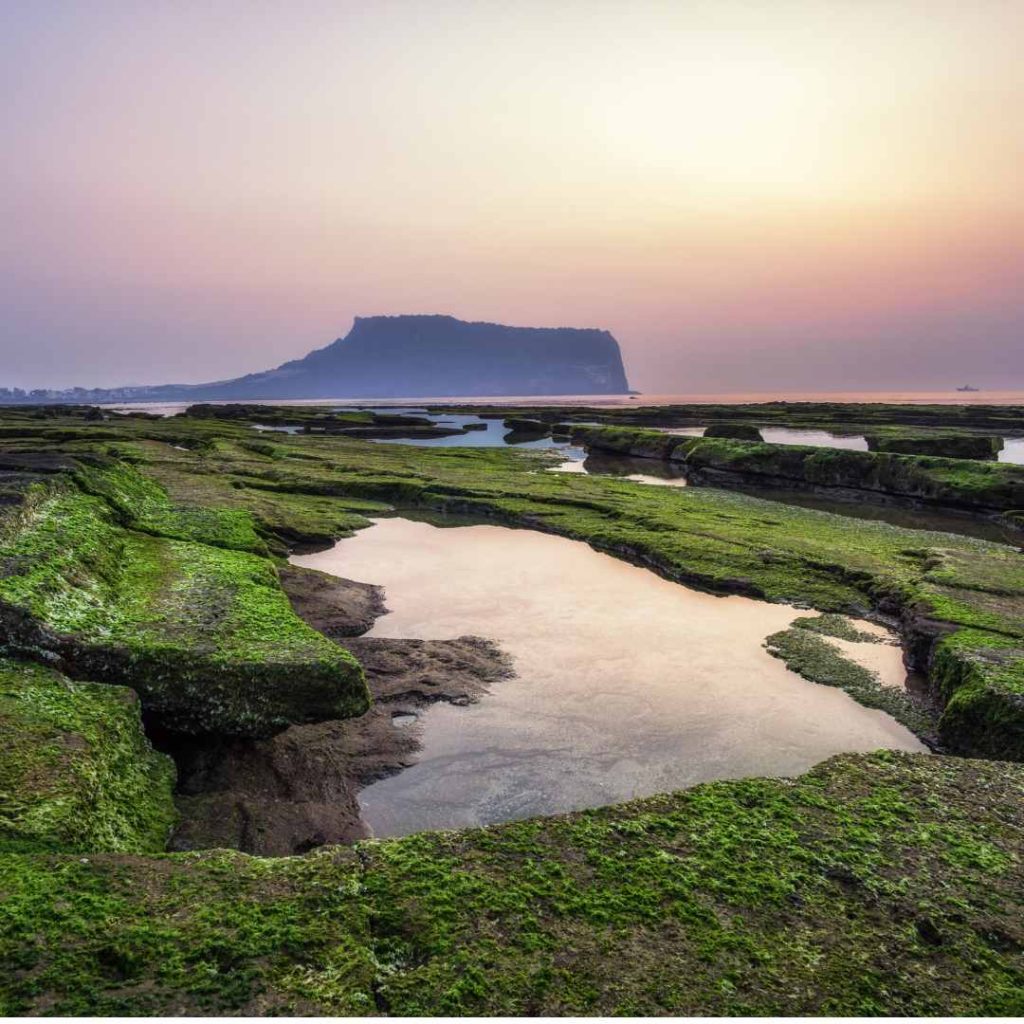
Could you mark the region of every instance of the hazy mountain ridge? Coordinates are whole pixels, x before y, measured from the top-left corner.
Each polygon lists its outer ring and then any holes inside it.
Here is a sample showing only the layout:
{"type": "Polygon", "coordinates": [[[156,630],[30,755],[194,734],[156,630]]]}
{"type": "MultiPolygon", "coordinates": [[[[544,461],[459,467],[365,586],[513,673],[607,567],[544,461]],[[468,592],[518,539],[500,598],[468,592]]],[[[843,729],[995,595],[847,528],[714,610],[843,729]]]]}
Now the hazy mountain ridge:
{"type": "Polygon", "coordinates": [[[274,369],[205,384],[31,392],[18,395],[0,392],[0,400],[100,401],[291,399],[344,397],[361,398],[585,394],[621,394],[629,390],[618,343],[611,333],[600,329],[515,327],[485,322],[465,322],[444,314],[357,317],[348,335],[274,369]]]}

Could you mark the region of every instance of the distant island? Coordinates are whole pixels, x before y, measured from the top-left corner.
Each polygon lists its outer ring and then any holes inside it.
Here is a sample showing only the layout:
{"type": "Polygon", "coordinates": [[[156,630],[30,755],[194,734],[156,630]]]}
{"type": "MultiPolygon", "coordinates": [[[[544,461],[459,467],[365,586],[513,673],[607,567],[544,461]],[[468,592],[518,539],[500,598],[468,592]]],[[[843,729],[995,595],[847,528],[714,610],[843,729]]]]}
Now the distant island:
{"type": "Polygon", "coordinates": [[[444,314],[357,317],[350,332],[329,345],[273,369],[226,380],[194,385],[178,384],[108,388],[22,391],[0,387],[0,402],[88,402],[364,398],[594,394],[626,394],[629,390],[618,343],[610,332],[597,329],[516,327],[484,322],[465,322],[444,314]]]}

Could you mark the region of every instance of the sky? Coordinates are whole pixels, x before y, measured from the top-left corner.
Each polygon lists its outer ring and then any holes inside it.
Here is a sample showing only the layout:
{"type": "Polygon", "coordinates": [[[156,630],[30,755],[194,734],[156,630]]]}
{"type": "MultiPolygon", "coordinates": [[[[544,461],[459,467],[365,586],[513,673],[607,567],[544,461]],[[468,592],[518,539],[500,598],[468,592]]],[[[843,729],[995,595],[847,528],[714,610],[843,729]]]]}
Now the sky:
{"type": "Polygon", "coordinates": [[[897,389],[1024,387],[1024,91],[1024,0],[363,0],[147,0],[8,0],[0,6],[0,386],[48,387],[199,382],[268,368],[346,334],[355,315],[434,313],[520,325],[606,327],[620,340],[633,387],[652,392],[897,389]]]}

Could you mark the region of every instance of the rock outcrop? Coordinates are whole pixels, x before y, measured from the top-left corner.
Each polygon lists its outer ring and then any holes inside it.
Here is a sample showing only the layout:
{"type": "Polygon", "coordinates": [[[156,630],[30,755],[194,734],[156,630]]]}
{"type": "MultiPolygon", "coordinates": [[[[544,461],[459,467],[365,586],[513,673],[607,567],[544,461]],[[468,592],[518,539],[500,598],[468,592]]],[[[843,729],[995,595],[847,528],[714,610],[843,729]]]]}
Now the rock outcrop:
{"type": "MultiPolygon", "coordinates": [[[[358,398],[590,394],[625,394],[629,388],[617,340],[608,331],[596,329],[515,327],[485,322],[467,322],[445,315],[406,315],[356,318],[349,334],[320,349],[272,369],[238,378],[196,385],[172,385],[85,391],[91,401],[243,401],[277,399],[358,398]]],[[[57,401],[65,393],[54,392],[57,401]]]]}

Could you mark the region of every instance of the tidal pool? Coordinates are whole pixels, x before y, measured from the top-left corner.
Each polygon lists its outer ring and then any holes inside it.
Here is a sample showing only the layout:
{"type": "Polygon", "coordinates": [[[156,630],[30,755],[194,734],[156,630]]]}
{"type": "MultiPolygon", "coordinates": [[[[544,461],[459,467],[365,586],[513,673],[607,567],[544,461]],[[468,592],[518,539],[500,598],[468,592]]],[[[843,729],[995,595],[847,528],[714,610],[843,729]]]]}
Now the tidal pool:
{"type": "MultiPolygon", "coordinates": [[[[853,434],[839,434],[823,430],[814,429],[759,426],[759,430],[763,439],[767,443],[824,447],[868,451],[868,445],[865,436],[853,434]]],[[[699,437],[704,435],[706,427],[683,427],[679,428],[659,428],[672,435],[699,437]]]]}
{"type": "Polygon", "coordinates": [[[583,448],[567,448],[561,453],[569,457],[565,461],[551,467],[550,472],[562,472],[601,476],[610,476],[629,481],[659,486],[682,487],[687,486],[688,482],[681,464],[665,460],[647,459],[593,452],[588,454],[583,448]]]}
{"type": "Polygon", "coordinates": [[[916,737],[884,713],[859,706],[841,690],[805,682],[762,648],[763,639],[806,612],[736,596],[718,597],[691,590],[570,540],[531,531],[488,525],[441,527],[399,518],[385,518],[322,553],[293,557],[293,563],[385,587],[388,611],[367,636],[440,639],[472,634],[492,639],[514,658],[515,677],[495,684],[479,703],[465,707],[436,703],[403,729],[415,729],[423,746],[416,764],[361,791],[363,818],[376,836],[399,835],[426,829],[472,826],[617,802],[721,778],[797,774],[834,753],[882,748],[924,751],[916,737]]]}

